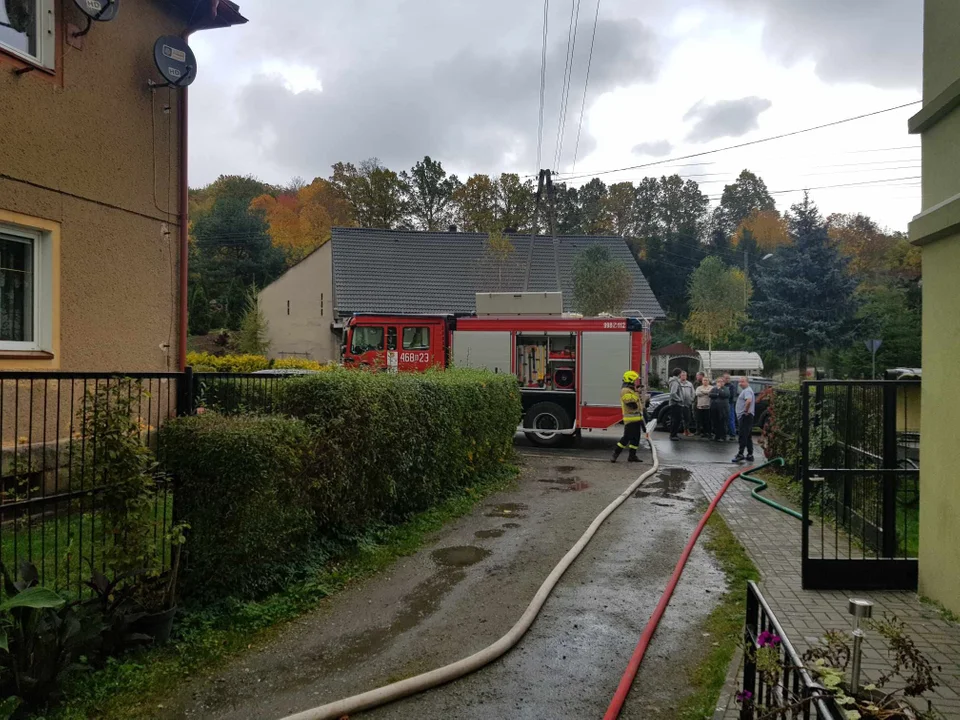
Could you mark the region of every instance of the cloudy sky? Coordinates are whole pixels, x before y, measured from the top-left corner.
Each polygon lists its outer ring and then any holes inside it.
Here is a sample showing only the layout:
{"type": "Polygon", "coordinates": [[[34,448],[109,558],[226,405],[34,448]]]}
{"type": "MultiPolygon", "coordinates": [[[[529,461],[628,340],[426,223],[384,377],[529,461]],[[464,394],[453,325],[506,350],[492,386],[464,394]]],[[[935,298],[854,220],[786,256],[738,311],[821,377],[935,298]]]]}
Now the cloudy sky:
{"type": "Polygon", "coordinates": [[[248,25],[199,33],[191,41],[199,60],[199,76],[191,90],[191,185],[205,184],[223,173],[253,174],[271,183],[329,175],[331,163],[376,157],[398,171],[429,155],[463,178],[473,172],[533,174],[540,163],[570,177],[667,160],[661,166],[603,174],[607,183],[675,172],[698,181],[712,200],[745,167],[762,175],[783,209],[808,188],[824,212],[864,211],[891,229],[902,230],[919,208],[919,139],[906,133],[906,121],[919,105],[785,139],[685,160],[675,158],[805,128],[920,99],[922,0],[599,0],[580,0],[562,145],[558,143],[571,12],[579,0],[549,0],[542,143],[538,143],[540,78],[544,4],[539,0],[239,0],[248,25]],[[585,80],[595,16],[597,22],[588,84],[585,80]]]}

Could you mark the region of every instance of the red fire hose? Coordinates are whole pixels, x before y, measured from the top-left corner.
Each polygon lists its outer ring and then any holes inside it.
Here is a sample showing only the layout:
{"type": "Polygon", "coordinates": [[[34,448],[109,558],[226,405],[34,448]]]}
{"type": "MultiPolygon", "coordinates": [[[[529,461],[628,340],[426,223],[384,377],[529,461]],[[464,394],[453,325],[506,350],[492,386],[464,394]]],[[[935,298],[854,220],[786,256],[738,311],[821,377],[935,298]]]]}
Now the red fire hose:
{"type": "Polygon", "coordinates": [[[604,720],[615,720],[619,717],[621,710],[642,662],[645,652],[668,605],[690,554],[706,523],[722,497],[732,483],[744,472],[751,468],[745,468],[729,476],[714,498],[687,542],[664,592],[642,634],[608,708],[604,716],[604,720]]]}

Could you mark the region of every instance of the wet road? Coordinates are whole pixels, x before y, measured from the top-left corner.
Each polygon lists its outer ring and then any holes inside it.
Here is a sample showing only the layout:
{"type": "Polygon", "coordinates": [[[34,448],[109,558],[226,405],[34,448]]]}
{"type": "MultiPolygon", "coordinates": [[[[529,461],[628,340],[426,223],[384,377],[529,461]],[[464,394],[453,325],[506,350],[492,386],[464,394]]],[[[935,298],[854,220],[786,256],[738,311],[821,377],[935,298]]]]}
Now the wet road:
{"type": "MultiPolygon", "coordinates": [[[[330,599],[318,610],[287,627],[265,647],[255,649],[213,676],[195,679],[155,717],[271,720],[437,667],[475,652],[497,639],[516,621],[547,574],[599,512],[649,465],[608,462],[616,433],[586,434],[577,448],[552,451],[531,448],[518,439],[524,470],[516,488],[493,496],[467,516],[441,531],[427,547],[381,574],[330,599]]],[[[586,718],[601,717],[637,640],[701,512],[703,495],[683,466],[702,462],[727,464],[736,448],[697,441],[670,442],[664,434],[656,434],[662,469],[608,520],[554,591],[531,630],[509,654],[479,672],[433,691],[357,716],[377,720],[408,718],[586,718]]],[[[622,718],[665,717],[687,683],[683,669],[698,660],[705,639],[698,627],[724,588],[724,579],[711,557],[698,546],[658,631],[622,718]]]]}

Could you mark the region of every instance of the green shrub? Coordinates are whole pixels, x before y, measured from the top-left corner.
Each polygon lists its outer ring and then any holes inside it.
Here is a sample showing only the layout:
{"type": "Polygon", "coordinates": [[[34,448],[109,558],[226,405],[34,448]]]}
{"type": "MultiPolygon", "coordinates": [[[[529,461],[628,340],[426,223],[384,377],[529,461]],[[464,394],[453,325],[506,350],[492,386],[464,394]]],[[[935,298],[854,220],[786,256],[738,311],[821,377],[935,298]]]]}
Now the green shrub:
{"type": "Polygon", "coordinates": [[[228,417],[209,413],[199,416],[180,418],[167,422],[161,431],[159,456],[163,468],[177,477],[176,504],[179,520],[190,526],[183,572],[183,591],[186,596],[206,598],[222,595],[250,596],[277,586],[283,570],[303,547],[315,525],[308,494],[309,482],[304,474],[303,449],[308,446],[309,433],[304,423],[294,419],[246,416],[228,417]]]}
{"type": "Polygon", "coordinates": [[[279,394],[281,410],[305,421],[313,430],[309,454],[310,474],[314,479],[313,504],[321,529],[349,533],[372,522],[394,522],[425,508],[499,467],[508,458],[521,409],[515,378],[480,371],[456,370],[418,374],[370,373],[339,369],[322,374],[290,379],[282,383],[279,394]]]}
{"type": "Polygon", "coordinates": [[[254,354],[225,355],[219,356],[203,352],[192,352],[187,354],[187,364],[196,372],[250,373],[270,367],[270,362],[266,356],[254,354]]]}

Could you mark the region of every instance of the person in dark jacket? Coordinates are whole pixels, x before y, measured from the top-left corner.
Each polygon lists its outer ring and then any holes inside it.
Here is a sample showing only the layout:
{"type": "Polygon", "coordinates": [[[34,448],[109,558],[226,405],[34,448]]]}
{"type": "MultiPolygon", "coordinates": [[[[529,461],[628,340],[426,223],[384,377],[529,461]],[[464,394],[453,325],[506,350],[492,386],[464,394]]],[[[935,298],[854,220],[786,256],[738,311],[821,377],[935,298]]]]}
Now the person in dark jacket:
{"type": "Polygon", "coordinates": [[[728,439],[733,440],[738,439],[737,422],[737,417],[735,411],[735,407],[739,393],[739,387],[738,382],[732,379],[730,373],[723,373],[724,383],[730,394],[728,421],[728,439]]]}
{"type": "Polygon", "coordinates": [[[670,440],[677,441],[679,438],[678,434],[683,424],[683,414],[684,402],[681,377],[682,369],[676,368],[669,379],[669,396],[670,440]]]}
{"type": "Polygon", "coordinates": [[[715,387],[710,391],[711,405],[711,424],[714,429],[716,442],[725,442],[727,437],[728,421],[730,410],[730,391],[724,382],[724,377],[719,377],[715,387]]]}

